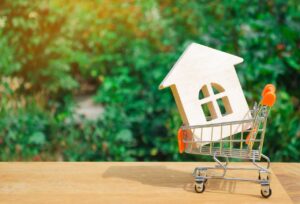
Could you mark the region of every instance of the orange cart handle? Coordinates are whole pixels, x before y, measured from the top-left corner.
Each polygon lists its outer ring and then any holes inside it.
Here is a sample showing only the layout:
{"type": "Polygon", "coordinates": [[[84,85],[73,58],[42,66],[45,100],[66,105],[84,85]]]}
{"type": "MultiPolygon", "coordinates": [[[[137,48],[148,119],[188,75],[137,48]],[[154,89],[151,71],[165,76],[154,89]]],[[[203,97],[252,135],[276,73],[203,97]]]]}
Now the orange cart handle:
{"type": "Polygon", "coordinates": [[[276,100],[276,96],[275,92],[276,90],[275,86],[271,84],[267,84],[264,88],[264,89],[262,93],[262,99],[261,104],[266,106],[271,107],[275,104],[276,100]]]}
{"type": "Polygon", "coordinates": [[[274,85],[272,84],[267,84],[264,88],[262,92],[262,96],[263,96],[268,92],[270,92],[275,93],[276,89],[274,85]]]}
{"type": "Polygon", "coordinates": [[[178,131],[177,137],[178,141],[178,148],[180,153],[183,153],[185,148],[183,140],[184,138],[184,133],[185,131],[180,128],[178,131]]]}

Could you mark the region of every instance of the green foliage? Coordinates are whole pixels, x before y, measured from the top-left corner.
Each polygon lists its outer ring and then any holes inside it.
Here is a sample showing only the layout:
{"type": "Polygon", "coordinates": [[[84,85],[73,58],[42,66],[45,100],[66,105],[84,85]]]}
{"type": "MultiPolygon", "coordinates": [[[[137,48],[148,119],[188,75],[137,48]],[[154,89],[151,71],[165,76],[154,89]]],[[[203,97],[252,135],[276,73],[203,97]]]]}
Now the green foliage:
{"type": "Polygon", "coordinates": [[[68,18],[67,11],[68,7],[63,7],[59,9],[51,9],[45,2],[37,1],[1,1],[0,5],[1,9],[0,13],[2,24],[0,32],[0,36],[1,54],[0,58],[1,64],[0,74],[4,76],[19,76],[21,79],[30,84],[30,89],[25,91],[34,93],[43,91],[53,95],[61,90],[72,90],[77,84],[70,72],[71,66],[69,58],[73,48],[72,34],[65,29],[65,25],[68,18]]]}
{"type": "Polygon", "coordinates": [[[1,146],[1,160],[22,159],[26,159],[31,158],[38,154],[43,148],[46,142],[46,139],[44,133],[47,130],[48,122],[44,116],[37,110],[30,108],[27,110],[21,110],[16,114],[12,114],[8,112],[1,112],[0,128],[1,130],[0,136],[1,146]]]}
{"type": "Polygon", "coordinates": [[[300,8],[297,1],[235,1],[198,1],[194,0],[156,1],[87,1],[77,0],[61,1],[57,0],[47,1],[4,0],[0,2],[0,144],[1,160],[120,160],[124,161],[143,160],[191,160],[199,157],[177,154],[176,134],[181,121],[170,91],[159,91],[158,86],[187,45],[193,41],[241,56],[246,61],[237,67],[238,75],[250,105],[259,100],[261,91],[266,83],[276,84],[278,101],[272,111],[268,124],[264,152],[271,156],[272,161],[300,161],[299,98],[300,46],[300,8]],[[105,113],[96,121],[74,118],[74,95],[87,92],[83,89],[87,85],[92,86],[95,101],[104,105],[105,113]]]}

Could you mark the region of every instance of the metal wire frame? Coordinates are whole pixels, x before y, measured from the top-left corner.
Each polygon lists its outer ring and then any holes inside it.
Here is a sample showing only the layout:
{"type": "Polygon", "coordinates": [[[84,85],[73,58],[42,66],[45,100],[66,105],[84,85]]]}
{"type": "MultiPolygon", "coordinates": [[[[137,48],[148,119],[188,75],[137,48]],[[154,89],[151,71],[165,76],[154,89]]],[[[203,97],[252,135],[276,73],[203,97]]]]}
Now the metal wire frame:
{"type": "Polygon", "coordinates": [[[183,141],[185,145],[185,153],[195,154],[208,155],[220,157],[244,159],[259,160],[261,159],[263,145],[266,128],[267,117],[269,112],[269,108],[265,106],[259,105],[255,105],[252,111],[250,111],[252,118],[245,120],[234,121],[218,123],[203,125],[196,125],[192,126],[184,125],[181,127],[184,132],[184,137],[183,141]],[[203,136],[203,130],[208,128],[212,129],[211,130],[210,140],[204,140],[202,136],[203,136]],[[220,140],[214,141],[213,138],[214,131],[216,128],[220,128],[220,140]],[[242,127],[240,133],[233,134],[232,130],[235,125],[239,125],[242,127]],[[226,137],[223,136],[223,130],[225,126],[230,129],[230,135],[226,137]],[[251,133],[251,138],[247,141],[248,140],[244,137],[251,133]],[[195,135],[196,130],[199,134],[200,131],[200,137],[195,135]],[[251,125],[249,128],[249,123],[251,125]]]}

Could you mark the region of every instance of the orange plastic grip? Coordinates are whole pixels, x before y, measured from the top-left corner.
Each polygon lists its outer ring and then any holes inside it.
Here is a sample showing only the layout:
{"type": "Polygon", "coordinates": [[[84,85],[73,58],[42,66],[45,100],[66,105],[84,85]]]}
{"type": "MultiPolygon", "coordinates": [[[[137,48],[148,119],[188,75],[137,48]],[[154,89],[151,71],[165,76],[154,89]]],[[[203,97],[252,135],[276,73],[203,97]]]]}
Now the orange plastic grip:
{"type": "Polygon", "coordinates": [[[261,100],[261,104],[267,106],[272,107],[274,104],[276,100],[276,96],[275,93],[269,92],[267,92],[263,97],[262,102],[261,100]]]}
{"type": "Polygon", "coordinates": [[[271,84],[267,84],[264,88],[262,94],[262,99],[261,104],[267,106],[272,107],[274,104],[276,100],[276,96],[275,92],[276,90],[275,86],[271,84]]]}
{"type": "Polygon", "coordinates": [[[185,148],[184,145],[183,141],[184,135],[184,130],[181,129],[181,127],[178,131],[178,136],[177,134],[178,139],[177,137],[178,141],[178,148],[180,153],[183,153],[185,148]]]}
{"type": "Polygon", "coordinates": [[[275,93],[276,89],[274,85],[272,84],[267,84],[264,88],[262,94],[263,97],[266,93],[270,92],[275,93]]]}

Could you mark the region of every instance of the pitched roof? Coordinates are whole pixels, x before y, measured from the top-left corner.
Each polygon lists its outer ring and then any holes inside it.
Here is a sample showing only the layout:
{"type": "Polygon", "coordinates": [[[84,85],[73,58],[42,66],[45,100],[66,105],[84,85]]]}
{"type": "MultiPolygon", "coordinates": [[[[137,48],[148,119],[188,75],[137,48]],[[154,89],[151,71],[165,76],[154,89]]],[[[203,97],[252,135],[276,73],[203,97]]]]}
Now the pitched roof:
{"type": "Polygon", "coordinates": [[[175,76],[182,73],[187,72],[186,67],[190,67],[189,65],[194,61],[196,61],[204,64],[203,66],[208,63],[213,63],[218,62],[229,63],[233,65],[239,64],[239,63],[243,62],[243,59],[234,55],[229,54],[212,48],[195,43],[191,43],[180,57],[175,64],[161,83],[158,89],[162,89],[170,86],[176,83],[174,80],[175,76]]]}

